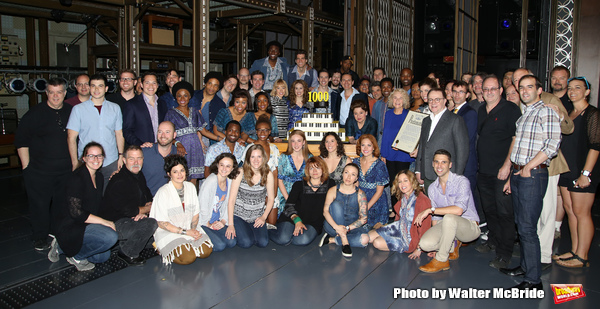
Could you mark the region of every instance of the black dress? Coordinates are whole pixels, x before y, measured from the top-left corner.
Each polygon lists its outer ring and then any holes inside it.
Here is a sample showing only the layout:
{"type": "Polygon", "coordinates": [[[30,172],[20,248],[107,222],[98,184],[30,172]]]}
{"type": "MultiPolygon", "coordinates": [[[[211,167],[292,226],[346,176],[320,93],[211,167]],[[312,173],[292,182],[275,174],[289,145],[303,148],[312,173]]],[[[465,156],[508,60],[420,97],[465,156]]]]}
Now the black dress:
{"type": "Polygon", "coordinates": [[[584,168],[587,156],[590,149],[596,150],[600,151],[600,112],[596,107],[589,105],[584,111],[573,120],[574,124],[574,132],[569,135],[563,135],[560,147],[571,171],[561,174],[559,181],[559,186],[568,188],[569,191],[576,192],[580,192],[595,193],[600,181],[600,169],[597,162],[591,172],[591,185],[585,188],[574,188],[573,181],[577,179],[581,174],[581,172],[584,168]]]}

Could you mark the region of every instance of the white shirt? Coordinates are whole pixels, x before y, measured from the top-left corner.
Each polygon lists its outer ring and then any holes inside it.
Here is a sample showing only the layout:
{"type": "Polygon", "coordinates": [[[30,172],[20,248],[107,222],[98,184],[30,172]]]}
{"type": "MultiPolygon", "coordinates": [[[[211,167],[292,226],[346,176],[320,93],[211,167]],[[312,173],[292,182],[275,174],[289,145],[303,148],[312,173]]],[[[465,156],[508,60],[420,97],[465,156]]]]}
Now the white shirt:
{"type": "Polygon", "coordinates": [[[442,116],[447,110],[446,108],[443,108],[441,112],[437,115],[434,115],[433,112],[430,116],[432,121],[429,133],[428,139],[428,141],[431,136],[437,125],[442,116]]]}
{"type": "Polygon", "coordinates": [[[340,123],[341,125],[345,125],[350,111],[350,107],[354,96],[355,95],[359,93],[359,91],[352,87],[353,93],[352,93],[347,100],[345,95],[346,91],[341,92],[340,114],[340,123]]]}

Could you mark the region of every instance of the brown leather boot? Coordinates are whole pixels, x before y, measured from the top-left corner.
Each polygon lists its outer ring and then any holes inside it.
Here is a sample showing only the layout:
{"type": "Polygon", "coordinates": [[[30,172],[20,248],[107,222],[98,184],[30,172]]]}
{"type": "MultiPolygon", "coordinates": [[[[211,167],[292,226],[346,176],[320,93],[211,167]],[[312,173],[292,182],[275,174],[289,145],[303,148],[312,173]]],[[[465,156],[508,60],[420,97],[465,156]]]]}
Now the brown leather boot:
{"type": "Polygon", "coordinates": [[[436,273],[442,270],[447,270],[450,268],[449,263],[449,261],[442,262],[438,261],[435,257],[427,264],[419,267],[419,271],[420,270],[427,273],[436,273]]]}
{"type": "Polygon", "coordinates": [[[459,247],[460,249],[462,242],[457,240],[455,246],[454,251],[449,254],[449,260],[457,260],[459,257],[459,247]]]}

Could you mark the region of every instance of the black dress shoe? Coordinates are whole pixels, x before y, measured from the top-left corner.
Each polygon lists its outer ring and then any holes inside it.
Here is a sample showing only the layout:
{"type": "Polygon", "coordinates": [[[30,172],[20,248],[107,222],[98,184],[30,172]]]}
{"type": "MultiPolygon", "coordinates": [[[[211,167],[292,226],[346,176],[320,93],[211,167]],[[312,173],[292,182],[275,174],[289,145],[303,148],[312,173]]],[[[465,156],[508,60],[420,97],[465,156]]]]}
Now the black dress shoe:
{"type": "Polygon", "coordinates": [[[118,252],[118,256],[128,264],[132,266],[140,266],[145,264],[145,259],[140,256],[139,256],[135,258],[130,257],[120,252],[118,252]]]}
{"type": "Polygon", "coordinates": [[[536,284],[530,282],[524,281],[520,283],[520,284],[513,287],[514,288],[521,290],[525,290],[529,289],[530,290],[534,289],[543,290],[543,286],[541,282],[536,284]]]}
{"type": "Polygon", "coordinates": [[[494,260],[490,261],[489,266],[497,269],[501,269],[505,268],[509,265],[509,261],[505,259],[500,257],[496,257],[494,260]]]}
{"type": "Polygon", "coordinates": [[[501,268],[498,270],[504,274],[511,276],[522,276],[526,273],[525,272],[519,265],[518,267],[512,268],[501,268]]]}

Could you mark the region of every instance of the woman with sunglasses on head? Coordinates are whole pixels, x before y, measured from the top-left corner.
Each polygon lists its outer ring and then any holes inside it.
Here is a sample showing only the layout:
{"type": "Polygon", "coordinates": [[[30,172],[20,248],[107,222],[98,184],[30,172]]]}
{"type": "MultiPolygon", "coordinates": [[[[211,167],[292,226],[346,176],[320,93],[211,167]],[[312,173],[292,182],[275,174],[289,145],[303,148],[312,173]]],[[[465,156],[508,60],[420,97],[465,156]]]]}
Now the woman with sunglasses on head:
{"type": "Polygon", "coordinates": [[[103,148],[99,143],[91,142],[84,147],[82,156],[79,165],[71,175],[66,186],[66,199],[62,205],[61,213],[55,238],[52,242],[48,257],[51,262],[59,262],[59,254],[65,254],[69,263],[75,266],[78,271],[85,271],[94,269],[96,263],[102,263],[108,260],[111,255],[110,248],[114,246],[118,239],[118,236],[114,222],[106,220],[96,215],[101,207],[104,178],[99,170],[103,164],[105,153],[103,148]]]}
{"type": "Polygon", "coordinates": [[[569,167],[569,172],[561,174],[559,184],[564,207],[568,217],[571,240],[571,251],[552,257],[558,265],[571,268],[589,267],[588,254],[594,234],[594,226],[591,214],[591,209],[594,203],[596,190],[600,181],[600,169],[597,164],[600,148],[600,113],[598,109],[588,103],[591,88],[589,83],[585,77],[576,77],[570,79],[568,83],[567,92],[569,99],[573,102],[574,110],[570,112],[569,117],[574,121],[574,132],[569,135],[563,135],[561,143],[561,149],[569,167]]]}

